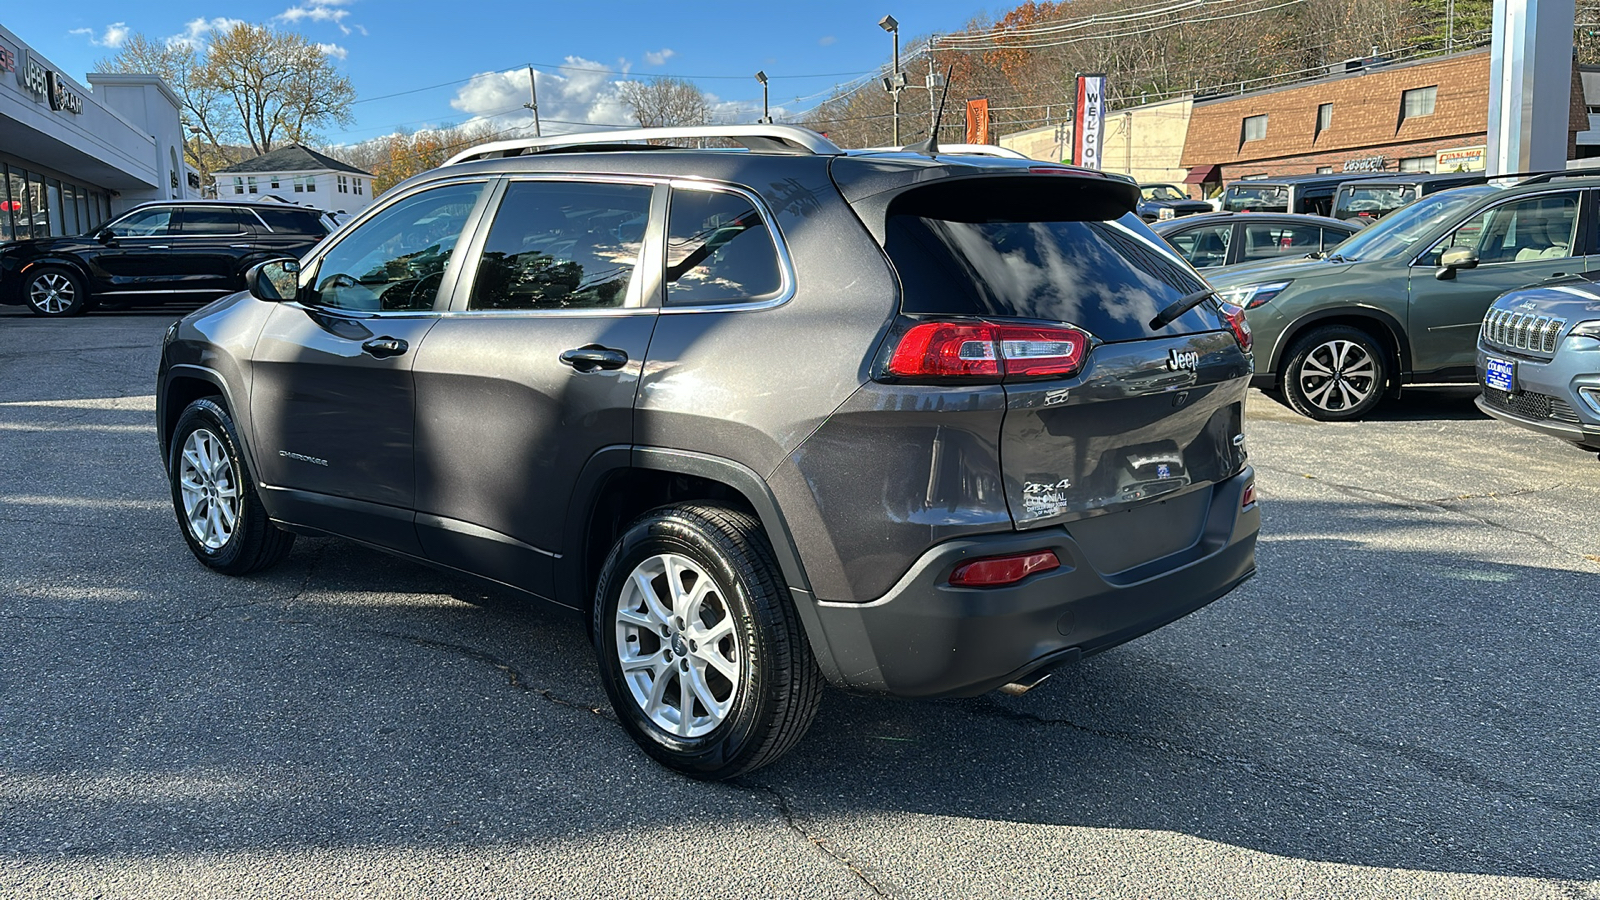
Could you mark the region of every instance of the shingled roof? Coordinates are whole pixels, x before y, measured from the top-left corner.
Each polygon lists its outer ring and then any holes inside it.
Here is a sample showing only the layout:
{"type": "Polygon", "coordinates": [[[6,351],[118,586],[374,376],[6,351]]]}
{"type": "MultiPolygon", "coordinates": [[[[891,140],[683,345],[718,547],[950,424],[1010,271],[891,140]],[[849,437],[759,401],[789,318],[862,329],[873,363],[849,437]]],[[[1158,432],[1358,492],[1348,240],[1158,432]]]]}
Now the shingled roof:
{"type": "Polygon", "coordinates": [[[372,177],[370,173],[297,144],[292,144],[226,168],[215,170],[216,174],[275,173],[333,170],[372,177]]]}

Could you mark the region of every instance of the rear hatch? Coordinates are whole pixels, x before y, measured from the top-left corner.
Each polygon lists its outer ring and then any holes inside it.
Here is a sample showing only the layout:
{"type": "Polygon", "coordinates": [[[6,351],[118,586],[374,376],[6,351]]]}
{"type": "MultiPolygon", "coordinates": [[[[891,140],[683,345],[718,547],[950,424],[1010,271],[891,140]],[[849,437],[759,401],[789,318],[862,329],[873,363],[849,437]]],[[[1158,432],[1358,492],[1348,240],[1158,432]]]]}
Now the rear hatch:
{"type": "Polygon", "coordinates": [[[1420,197],[1420,187],[1414,184],[1385,184],[1359,183],[1341,186],[1338,192],[1333,213],[1334,217],[1343,220],[1357,220],[1374,221],[1420,197]]]}
{"type": "Polygon", "coordinates": [[[1135,194],[1100,176],[1019,174],[961,179],[903,190],[887,202],[859,203],[902,282],[902,316],[889,336],[877,378],[960,383],[983,377],[1002,383],[1007,403],[1000,440],[1002,478],[1012,521],[1020,529],[1066,524],[1098,571],[1117,572],[1184,548],[1197,541],[1210,509],[1211,487],[1243,469],[1242,408],[1251,363],[1243,347],[1243,315],[1208,299],[1159,328],[1151,320],[1177,300],[1207,287],[1200,277],[1132,214],[1135,194]]]}
{"type": "Polygon", "coordinates": [[[1230,185],[1226,188],[1221,206],[1222,211],[1235,212],[1289,212],[1289,188],[1285,185],[1260,182],[1245,182],[1230,185]]]}

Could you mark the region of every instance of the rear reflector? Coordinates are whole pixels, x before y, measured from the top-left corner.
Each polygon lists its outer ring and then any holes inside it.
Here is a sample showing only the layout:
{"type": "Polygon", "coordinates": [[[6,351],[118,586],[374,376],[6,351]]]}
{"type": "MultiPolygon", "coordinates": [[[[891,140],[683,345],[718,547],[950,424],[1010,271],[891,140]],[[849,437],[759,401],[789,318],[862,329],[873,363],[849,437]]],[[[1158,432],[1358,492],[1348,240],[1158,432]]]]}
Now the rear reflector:
{"type": "Polygon", "coordinates": [[[1244,489],[1241,504],[1241,509],[1247,508],[1256,502],[1256,488],[1253,482],[1244,489]]]}
{"type": "Polygon", "coordinates": [[[1003,377],[1066,377],[1076,374],[1082,367],[1089,343],[1086,333],[1069,327],[1006,325],[983,322],[923,322],[912,327],[898,342],[888,363],[888,374],[905,379],[964,379],[998,381],[1003,377]]]}
{"type": "Polygon", "coordinates": [[[1047,550],[1015,555],[980,559],[964,563],[953,571],[949,580],[950,585],[965,587],[986,587],[1006,585],[1018,582],[1032,574],[1053,570],[1060,567],[1060,561],[1053,551],[1047,550]]]}

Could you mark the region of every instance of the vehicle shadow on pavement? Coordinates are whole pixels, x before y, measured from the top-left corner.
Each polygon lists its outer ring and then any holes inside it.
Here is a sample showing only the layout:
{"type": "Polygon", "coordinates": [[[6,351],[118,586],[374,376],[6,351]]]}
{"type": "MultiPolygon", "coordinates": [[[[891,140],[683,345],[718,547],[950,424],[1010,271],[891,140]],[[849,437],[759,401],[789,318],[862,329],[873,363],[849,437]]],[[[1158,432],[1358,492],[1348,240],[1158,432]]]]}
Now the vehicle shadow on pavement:
{"type": "MultiPolygon", "coordinates": [[[[1476,385],[1455,384],[1406,387],[1399,398],[1386,399],[1360,422],[1405,422],[1473,420],[1488,418],[1474,403],[1482,389],[1476,385]]],[[[1251,417],[1324,428],[1327,424],[1300,415],[1285,403],[1259,390],[1253,390],[1249,396],[1249,413],[1251,417]]]]}

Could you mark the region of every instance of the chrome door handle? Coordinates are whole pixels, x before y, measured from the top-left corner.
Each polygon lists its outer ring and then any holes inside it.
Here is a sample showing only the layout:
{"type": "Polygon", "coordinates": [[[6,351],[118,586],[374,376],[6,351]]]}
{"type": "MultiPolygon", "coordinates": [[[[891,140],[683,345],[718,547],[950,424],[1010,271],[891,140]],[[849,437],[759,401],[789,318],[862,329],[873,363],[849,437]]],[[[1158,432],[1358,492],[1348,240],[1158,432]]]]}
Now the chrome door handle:
{"type": "Polygon", "coordinates": [[[381,359],[400,355],[405,353],[408,348],[407,342],[401,339],[390,337],[381,337],[369,340],[362,344],[363,351],[376,358],[381,359]]]}
{"type": "Polygon", "coordinates": [[[629,361],[626,352],[596,345],[588,345],[584,347],[566,350],[559,355],[559,360],[563,363],[572,366],[577,372],[590,372],[598,370],[613,370],[623,367],[629,361]]]}
{"type": "Polygon", "coordinates": [[[170,245],[148,245],[145,249],[170,249],[170,245]]]}

